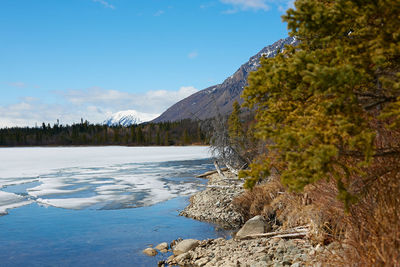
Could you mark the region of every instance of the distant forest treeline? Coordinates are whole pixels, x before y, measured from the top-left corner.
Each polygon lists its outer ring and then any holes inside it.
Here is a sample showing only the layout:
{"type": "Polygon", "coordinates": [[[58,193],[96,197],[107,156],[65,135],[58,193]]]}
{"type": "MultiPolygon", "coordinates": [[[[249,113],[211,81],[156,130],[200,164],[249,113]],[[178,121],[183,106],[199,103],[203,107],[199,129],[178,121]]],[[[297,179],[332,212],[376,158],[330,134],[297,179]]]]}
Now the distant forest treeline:
{"type": "Polygon", "coordinates": [[[64,126],[57,123],[53,125],[43,123],[41,127],[22,127],[6,128],[0,129],[0,146],[71,146],[88,145],[92,146],[105,145],[153,146],[151,145],[164,146],[177,145],[208,144],[207,136],[201,126],[201,122],[187,119],[176,122],[148,123],[126,127],[122,126],[110,126],[90,123],[82,120],[80,124],[66,125],[64,126]]]}

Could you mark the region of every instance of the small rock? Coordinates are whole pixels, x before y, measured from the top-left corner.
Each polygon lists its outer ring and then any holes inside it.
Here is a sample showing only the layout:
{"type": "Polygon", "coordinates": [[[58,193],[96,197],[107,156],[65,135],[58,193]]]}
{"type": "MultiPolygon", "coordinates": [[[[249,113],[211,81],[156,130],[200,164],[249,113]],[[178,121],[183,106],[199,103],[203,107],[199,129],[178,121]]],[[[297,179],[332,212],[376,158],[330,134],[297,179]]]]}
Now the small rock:
{"type": "Polygon", "coordinates": [[[161,251],[162,250],[168,250],[168,243],[166,242],[164,242],[159,244],[154,248],[161,251]]]}
{"type": "Polygon", "coordinates": [[[194,239],[187,239],[182,241],[177,244],[176,245],[173,251],[174,255],[176,256],[187,252],[193,249],[199,245],[199,241],[194,239]]]}
{"type": "Polygon", "coordinates": [[[147,248],[142,251],[142,252],[148,256],[153,256],[157,255],[157,251],[155,249],[151,248],[147,248]]]}
{"type": "Polygon", "coordinates": [[[190,259],[190,255],[187,251],[186,253],[183,253],[178,256],[175,257],[175,261],[179,264],[183,264],[184,260],[188,259],[189,257],[190,259]]]}
{"type": "Polygon", "coordinates": [[[175,256],[174,255],[170,255],[172,256],[168,257],[167,262],[170,266],[171,265],[175,262],[175,256]]]}
{"type": "Polygon", "coordinates": [[[171,249],[178,243],[182,241],[182,238],[177,238],[179,239],[174,240],[170,243],[170,247],[171,249]]]}
{"type": "Polygon", "coordinates": [[[202,258],[200,259],[196,261],[195,260],[195,265],[198,266],[203,266],[208,263],[209,259],[208,261],[208,258],[202,258]]]}

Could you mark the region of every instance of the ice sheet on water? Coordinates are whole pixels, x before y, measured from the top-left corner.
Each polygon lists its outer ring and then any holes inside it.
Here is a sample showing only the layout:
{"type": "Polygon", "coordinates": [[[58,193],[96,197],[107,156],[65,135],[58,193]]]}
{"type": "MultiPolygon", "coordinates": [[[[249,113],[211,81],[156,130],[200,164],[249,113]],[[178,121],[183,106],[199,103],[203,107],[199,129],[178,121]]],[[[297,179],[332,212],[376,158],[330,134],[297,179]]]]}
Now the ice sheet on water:
{"type": "Polygon", "coordinates": [[[0,191],[0,215],[2,215],[7,214],[7,210],[23,206],[32,203],[32,201],[26,198],[13,193],[11,193],[0,191]]]}
{"type": "Polygon", "coordinates": [[[26,188],[26,196],[13,195],[15,202],[0,197],[0,212],[2,207],[10,208],[8,203],[22,203],[33,200],[42,205],[69,209],[98,208],[102,209],[132,207],[150,205],[178,196],[190,194],[198,190],[199,182],[192,178],[187,174],[210,164],[204,160],[195,164],[186,161],[209,158],[207,147],[88,147],[84,148],[22,148],[0,149],[0,162],[4,163],[0,167],[0,192],[7,194],[7,186],[32,183],[32,187],[26,188]],[[187,178],[178,178],[182,176],[187,178]]]}
{"type": "Polygon", "coordinates": [[[36,148],[0,148],[0,160],[2,163],[0,166],[0,178],[27,177],[36,177],[44,173],[48,173],[52,171],[56,171],[60,169],[76,167],[83,168],[92,168],[110,166],[120,164],[157,162],[187,160],[205,158],[209,157],[208,151],[208,147],[72,147],[36,148]]]}

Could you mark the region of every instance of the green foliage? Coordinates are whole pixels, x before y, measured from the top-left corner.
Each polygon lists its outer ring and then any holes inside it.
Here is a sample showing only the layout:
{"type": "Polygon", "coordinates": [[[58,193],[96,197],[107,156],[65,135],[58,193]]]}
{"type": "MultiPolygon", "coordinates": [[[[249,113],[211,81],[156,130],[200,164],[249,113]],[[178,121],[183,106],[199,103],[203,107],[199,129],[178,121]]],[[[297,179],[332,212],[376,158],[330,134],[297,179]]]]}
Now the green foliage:
{"type": "Polygon", "coordinates": [[[244,186],[247,189],[251,189],[259,182],[270,175],[269,162],[265,159],[258,158],[255,162],[251,163],[248,170],[244,170],[239,172],[239,178],[244,179],[242,178],[246,178],[244,186]]]}
{"type": "Polygon", "coordinates": [[[122,145],[137,146],[160,145],[189,145],[193,143],[200,144],[206,144],[205,134],[198,125],[202,122],[197,121],[185,120],[175,122],[147,123],[128,127],[118,126],[94,125],[82,119],[80,124],[68,125],[64,126],[55,123],[53,126],[42,124],[42,127],[9,128],[0,129],[0,146],[35,146],[58,145],[68,146],[69,145],[122,145]]]}
{"type": "Polygon", "coordinates": [[[190,137],[187,130],[185,129],[183,132],[182,137],[182,141],[184,145],[186,145],[190,143],[190,137]]]}
{"type": "MultiPolygon", "coordinates": [[[[267,141],[267,147],[273,157],[267,156],[268,168],[275,167],[280,170],[283,183],[291,189],[297,191],[302,190],[304,186],[322,179],[336,179],[341,198],[348,203],[353,198],[346,192],[352,176],[363,174],[363,170],[377,153],[376,142],[380,127],[389,121],[394,128],[400,126],[400,72],[400,2],[396,0],[358,1],[343,0],[335,1],[309,0],[296,0],[294,9],[289,9],[283,19],[287,22],[292,36],[296,36],[300,42],[297,47],[287,47],[285,51],[274,58],[262,59],[260,69],[249,76],[249,85],[244,91],[245,105],[256,110],[257,123],[255,128],[257,137],[267,141]]],[[[258,170],[256,162],[251,175],[255,177],[261,176],[258,170]]]]}
{"type": "Polygon", "coordinates": [[[239,140],[243,139],[244,133],[242,124],[240,120],[240,113],[241,113],[239,104],[236,100],[233,104],[233,110],[231,114],[228,119],[228,129],[229,136],[233,142],[240,142],[239,140]]]}

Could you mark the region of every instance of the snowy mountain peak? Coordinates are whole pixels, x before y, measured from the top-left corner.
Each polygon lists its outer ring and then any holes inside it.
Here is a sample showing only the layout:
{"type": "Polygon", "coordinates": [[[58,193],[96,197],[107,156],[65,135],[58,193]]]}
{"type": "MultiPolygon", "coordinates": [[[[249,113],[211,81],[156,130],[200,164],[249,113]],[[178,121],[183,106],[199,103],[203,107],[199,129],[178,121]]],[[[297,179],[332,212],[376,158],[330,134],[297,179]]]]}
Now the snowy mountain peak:
{"type": "Polygon", "coordinates": [[[263,48],[260,52],[250,58],[248,62],[240,66],[236,72],[225,80],[222,84],[218,84],[199,91],[175,104],[165,111],[160,117],[156,118],[153,122],[173,121],[177,121],[188,118],[205,119],[214,117],[219,114],[226,115],[232,113],[232,105],[236,99],[240,103],[244,100],[239,97],[243,93],[243,89],[247,84],[247,80],[249,73],[258,69],[260,65],[260,59],[263,57],[274,57],[278,52],[284,50],[286,45],[294,45],[299,41],[294,37],[288,37],[263,48]]]}
{"type": "Polygon", "coordinates": [[[127,111],[122,111],[112,114],[108,119],[104,121],[104,124],[110,126],[116,126],[120,125],[125,127],[128,126],[138,124],[145,122],[150,121],[160,115],[158,114],[154,114],[144,113],[133,110],[125,110],[127,111]]]}

